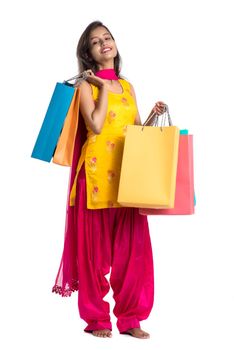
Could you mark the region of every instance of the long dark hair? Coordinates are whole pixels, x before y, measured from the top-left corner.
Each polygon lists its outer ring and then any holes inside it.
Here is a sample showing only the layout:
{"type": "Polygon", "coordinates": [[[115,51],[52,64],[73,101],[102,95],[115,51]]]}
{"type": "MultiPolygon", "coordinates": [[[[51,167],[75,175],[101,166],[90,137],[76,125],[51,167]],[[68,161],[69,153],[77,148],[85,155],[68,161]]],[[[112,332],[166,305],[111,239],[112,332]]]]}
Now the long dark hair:
{"type": "MultiPolygon", "coordinates": [[[[113,36],[109,30],[102,22],[98,21],[93,21],[95,22],[90,23],[82,34],[79,40],[77,47],[76,55],[78,60],[78,68],[80,73],[84,71],[85,70],[90,69],[94,71],[94,73],[98,71],[98,67],[96,61],[94,61],[90,53],[89,41],[90,33],[94,30],[99,27],[104,27],[110,34],[113,40],[115,40],[113,36]]],[[[117,76],[119,76],[121,67],[121,58],[119,53],[117,49],[117,54],[115,58],[114,59],[114,69],[117,76]]]]}

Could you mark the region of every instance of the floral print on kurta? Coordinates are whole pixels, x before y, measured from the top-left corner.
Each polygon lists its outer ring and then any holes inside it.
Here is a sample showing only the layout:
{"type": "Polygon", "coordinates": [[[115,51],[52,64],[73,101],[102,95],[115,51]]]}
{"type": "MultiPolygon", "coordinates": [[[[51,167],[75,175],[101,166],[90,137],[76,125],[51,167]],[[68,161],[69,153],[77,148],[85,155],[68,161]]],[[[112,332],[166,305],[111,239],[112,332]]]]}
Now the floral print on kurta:
{"type": "MultiPolygon", "coordinates": [[[[80,158],[78,164],[76,177],[70,195],[70,205],[75,205],[76,187],[76,182],[79,170],[83,162],[85,163],[87,198],[87,209],[96,209],[118,207],[122,207],[117,201],[119,180],[120,176],[122,157],[125,137],[128,125],[134,124],[135,119],[137,112],[137,108],[133,97],[130,90],[130,84],[125,80],[119,78],[119,82],[122,86],[123,92],[120,94],[108,92],[108,108],[104,124],[100,134],[94,134],[90,128],[86,125],[87,131],[87,140],[83,146],[80,158]]],[[[94,101],[97,101],[99,91],[97,87],[91,84],[94,101]]]]}

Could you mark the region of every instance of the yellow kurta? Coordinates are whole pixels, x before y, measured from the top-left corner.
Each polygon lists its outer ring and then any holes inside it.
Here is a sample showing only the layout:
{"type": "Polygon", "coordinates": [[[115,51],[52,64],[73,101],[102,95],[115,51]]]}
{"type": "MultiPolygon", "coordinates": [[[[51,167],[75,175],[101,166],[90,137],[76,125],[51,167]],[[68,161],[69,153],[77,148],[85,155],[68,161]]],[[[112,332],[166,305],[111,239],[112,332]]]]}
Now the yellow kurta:
{"type": "MultiPolygon", "coordinates": [[[[78,174],[83,162],[85,162],[86,183],[87,195],[87,209],[97,209],[115,207],[121,207],[117,200],[119,182],[122,158],[124,142],[127,125],[134,124],[137,113],[137,108],[130,89],[130,84],[125,80],[119,79],[123,92],[119,93],[108,92],[108,108],[105,120],[100,134],[95,134],[86,124],[87,132],[87,138],[82,148],[81,155],[78,162],[76,174],[70,195],[70,206],[74,206],[76,194],[76,186],[78,174]]],[[[98,100],[99,89],[95,86],[91,84],[92,88],[94,101],[98,100]]]]}

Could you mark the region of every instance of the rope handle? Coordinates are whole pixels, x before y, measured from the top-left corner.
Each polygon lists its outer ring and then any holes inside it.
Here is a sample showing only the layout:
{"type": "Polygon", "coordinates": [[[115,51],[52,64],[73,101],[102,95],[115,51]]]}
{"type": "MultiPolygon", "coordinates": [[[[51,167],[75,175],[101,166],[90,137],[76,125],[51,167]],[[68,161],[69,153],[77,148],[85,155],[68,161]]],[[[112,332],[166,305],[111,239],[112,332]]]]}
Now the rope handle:
{"type": "Polygon", "coordinates": [[[86,80],[89,75],[87,72],[88,71],[85,71],[77,75],[75,75],[75,76],[63,81],[64,84],[75,87],[75,86],[78,87],[81,83],[82,81],[86,80]],[[76,81],[73,83],[68,83],[71,81],[74,80],[76,81]]]}
{"type": "Polygon", "coordinates": [[[142,127],[142,131],[145,126],[153,126],[158,127],[159,122],[159,118],[160,116],[162,117],[161,122],[161,126],[160,124],[161,129],[165,126],[166,122],[167,119],[168,121],[169,126],[172,126],[172,120],[170,116],[168,105],[165,105],[165,107],[163,113],[160,115],[159,116],[156,112],[152,111],[145,122],[144,123],[142,127]]]}

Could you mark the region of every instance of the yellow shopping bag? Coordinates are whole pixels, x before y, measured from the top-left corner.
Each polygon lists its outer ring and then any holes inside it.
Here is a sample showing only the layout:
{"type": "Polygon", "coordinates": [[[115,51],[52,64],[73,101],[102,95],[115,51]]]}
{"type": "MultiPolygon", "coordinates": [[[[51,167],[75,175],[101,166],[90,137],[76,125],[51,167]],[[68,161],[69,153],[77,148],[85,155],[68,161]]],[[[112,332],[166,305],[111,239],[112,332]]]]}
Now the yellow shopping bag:
{"type": "MultiPolygon", "coordinates": [[[[118,196],[118,201],[121,205],[129,207],[152,208],[173,208],[174,206],[176,181],[178,154],[179,137],[180,129],[172,125],[169,114],[168,113],[169,126],[150,126],[128,125],[125,140],[121,169],[118,196]]],[[[156,119],[158,123],[158,117],[156,119]]],[[[150,122],[148,125],[152,125],[150,122]]]]}

